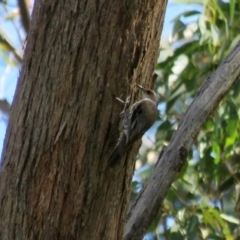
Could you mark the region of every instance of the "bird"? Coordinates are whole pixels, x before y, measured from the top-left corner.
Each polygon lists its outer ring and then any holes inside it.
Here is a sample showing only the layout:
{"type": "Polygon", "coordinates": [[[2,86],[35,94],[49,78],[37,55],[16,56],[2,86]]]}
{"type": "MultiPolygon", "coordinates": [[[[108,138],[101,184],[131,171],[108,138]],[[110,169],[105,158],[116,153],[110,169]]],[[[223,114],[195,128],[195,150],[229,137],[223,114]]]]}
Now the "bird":
{"type": "Polygon", "coordinates": [[[142,91],[142,100],[138,101],[133,104],[126,110],[126,105],[129,101],[124,102],[117,98],[117,99],[126,104],[123,110],[120,115],[122,119],[122,122],[120,134],[117,144],[110,156],[108,161],[110,168],[116,165],[118,161],[123,155],[132,145],[136,141],[140,139],[148,129],[152,126],[156,119],[158,111],[157,112],[158,97],[154,91],[150,89],[146,89],[139,85],[136,86],[142,91]]]}

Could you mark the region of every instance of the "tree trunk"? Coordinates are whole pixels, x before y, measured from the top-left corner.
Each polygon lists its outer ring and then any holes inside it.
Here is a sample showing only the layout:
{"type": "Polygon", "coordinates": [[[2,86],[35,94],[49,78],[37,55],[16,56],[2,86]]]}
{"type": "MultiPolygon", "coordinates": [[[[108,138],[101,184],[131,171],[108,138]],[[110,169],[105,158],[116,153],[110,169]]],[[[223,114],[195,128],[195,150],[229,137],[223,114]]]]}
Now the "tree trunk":
{"type": "Polygon", "coordinates": [[[89,0],[75,1],[43,1],[39,0],[35,3],[24,61],[13,104],[3,152],[0,177],[0,239],[105,239],[121,239],[128,203],[135,156],[139,146],[139,142],[121,160],[120,164],[110,170],[107,164],[108,158],[117,141],[119,114],[123,106],[115,100],[116,95],[124,98],[130,94],[132,102],[137,99],[136,83],[146,86],[153,85],[152,75],[158,54],[159,40],[166,4],[166,0],[118,1],[89,0]]]}

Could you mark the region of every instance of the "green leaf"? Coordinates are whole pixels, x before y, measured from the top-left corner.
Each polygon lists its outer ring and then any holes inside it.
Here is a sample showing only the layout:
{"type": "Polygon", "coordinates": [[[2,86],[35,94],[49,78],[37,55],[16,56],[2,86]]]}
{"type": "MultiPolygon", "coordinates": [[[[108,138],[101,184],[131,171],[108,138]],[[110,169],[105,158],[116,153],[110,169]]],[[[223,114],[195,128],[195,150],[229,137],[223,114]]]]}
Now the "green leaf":
{"type": "Polygon", "coordinates": [[[212,3],[214,10],[215,8],[219,15],[219,19],[220,18],[224,21],[225,25],[225,31],[227,36],[229,36],[229,34],[228,23],[227,18],[222,10],[219,5],[217,1],[211,1],[211,5],[212,3]]]}
{"type": "Polygon", "coordinates": [[[174,24],[172,34],[173,36],[177,36],[178,34],[178,38],[182,39],[183,37],[183,31],[185,30],[186,26],[180,19],[179,19],[175,21],[174,24]]]}
{"type": "Polygon", "coordinates": [[[215,220],[211,213],[210,213],[208,209],[204,208],[202,210],[203,217],[203,221],[207,224],[209,224],[214,230],[215,228],[215,220]]]}
{"type": "Polygon", "coordinates": [[[229,24],[232,24],[234,20],[234,17],[235,13],[234,15],[235,11],[235,2],[237,1],[233,0],[231,0],[229,1],[230,7],[230,19],[231,23],[229,24]]]}
{"type": "Polygon", "coordinates": [[[176,3],[187,4],[199,4],[203,5],[204,0],[174,0],[172,1],[176,3]]]}
{"type": "Polygon", "coordinates": [[[213,41],[213,45],[215,45],[215,46],[219,45],[220,33],[219,29],[215,25],[211,24],[211,32],[213,41]]]}
{"type": "Polygon", "coordinates": [[[194,215],[195,216],[193,216],[188,220],[187,229],[186,227],[187,233],[187,237],[190,239],[194,239],[196,237],[199,230],[199,224],[198,217],[194,215]]]}
{"type": "Polygon", "coordinates": [[[232,216],[222,213],[221,215],[220,213],[221,218],[231,223],[233,223],[237,225],[240,225],[240,220],[232,216]]]}
{"type": "Polygon", "coordinates": [[[217,142],[213,142],[212,144],[212,148],[214,155],[214,163],[217,164],[220,162],[220,152],[221,154],[219,144],[217,142]]]}
{"type": "Polygon", "coordinates": [[[219,213],[219,211],[217,211],[217,210],[213,208],[209,208],[210,213],[211,213],[216,220],[217,220],[218,224],[220,224],[222,233],[223,233],[227,240],[233,240],[233,238],[231,234],[230,235],[230,230],[228,226],[221,217],[219,213]]]}

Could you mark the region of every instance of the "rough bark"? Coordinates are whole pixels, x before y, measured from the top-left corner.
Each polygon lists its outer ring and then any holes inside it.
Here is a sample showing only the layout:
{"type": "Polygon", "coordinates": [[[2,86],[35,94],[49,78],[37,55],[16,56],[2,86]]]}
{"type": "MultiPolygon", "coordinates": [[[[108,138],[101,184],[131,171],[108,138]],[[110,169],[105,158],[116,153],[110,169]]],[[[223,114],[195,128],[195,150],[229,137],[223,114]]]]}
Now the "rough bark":
{"type": "Polygon", "coordinates": [[[115,96],[131,96],[132,102],[139,96],[134,85],[138,83],[147,86],[153,85],[152,76],[158,53],[160,34],[167,0],[118,1],[90,0],[73,1],[37,0],[35,4],[22,68],[13,104],[2,157],[0,177],[0,239],[121,239],[128,201],[134,160],[139,143],[124,157],[119,165],[112,169],[107,166],[107,160],[117,141],[118,131],[117,123],[122,106],[115,100],[115,96]]]}
{"type": "Polygon", "coordinates": [[[125,229],[124,240],[128,240],[141,239],[143,235],[159,210],[164,198],[176,175],[182,168],[187,156],[187,152],[192,145],[199,132],[201,127],[205,122],[209,116],[216,108],[222,99],[227,93],[240,75],[240,41],[229,55],[218,68],[204,83],[198,92],[194,100],[188,109],[181,121],[176,132],[173,136],[168,146],[159,157],[153,173],[151,177],[140,193],[136,200],[132,205],[128,214],[128,220],[125,229]]]}

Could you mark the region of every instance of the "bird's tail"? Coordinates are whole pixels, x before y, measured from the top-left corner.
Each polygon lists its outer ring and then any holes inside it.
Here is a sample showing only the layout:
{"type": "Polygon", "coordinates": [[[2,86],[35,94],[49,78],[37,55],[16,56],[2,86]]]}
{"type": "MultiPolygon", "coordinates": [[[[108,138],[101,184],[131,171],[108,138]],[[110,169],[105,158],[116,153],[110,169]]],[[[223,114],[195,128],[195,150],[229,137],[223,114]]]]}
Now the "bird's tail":
{"type": "Polygon", "coordinates": [[[118,161],[121,157],[125,151],[126,147],[126,139],[127,141],[125,134],[122,134],[119,140],[117,145],[113,151],[108,161],[109,166],[111,167],[115,166],[118,161]]]}

